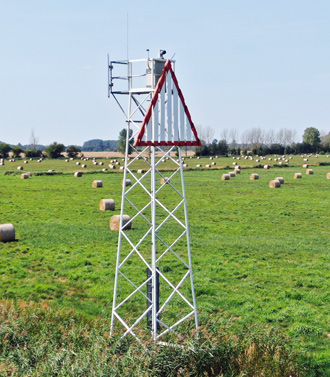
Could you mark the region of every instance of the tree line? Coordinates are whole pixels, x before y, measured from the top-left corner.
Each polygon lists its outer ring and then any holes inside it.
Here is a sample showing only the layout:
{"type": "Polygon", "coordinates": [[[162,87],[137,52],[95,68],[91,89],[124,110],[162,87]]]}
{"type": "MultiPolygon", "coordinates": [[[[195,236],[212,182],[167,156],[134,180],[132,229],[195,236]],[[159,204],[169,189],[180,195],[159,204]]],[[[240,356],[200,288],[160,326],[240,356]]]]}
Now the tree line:
{"type": "Polygon", "coordinates": [[[242,153],[246,154],[250,153],[258,155],[277,154],[324,153],[330,152],[330,133],[321,137],[320,131],[317,128],[309,127],[305,129],[302,142],[297,142],[297,135],[296,131],[281,129],[277,132],[273,130],[263,130],[259,128],[254,128],[243,133],[241,137],[241,142],[237,143],[238,133],[234,130],[227,131],[226,129],[221,132],[222,140],[213,139],[214,131],[210,127],[206,128],[199,127],[198,132],[199,136],[202,141],[202,146],[196,148],[196,155],[204,156],[211,155],[238,155],[242,153]]]}

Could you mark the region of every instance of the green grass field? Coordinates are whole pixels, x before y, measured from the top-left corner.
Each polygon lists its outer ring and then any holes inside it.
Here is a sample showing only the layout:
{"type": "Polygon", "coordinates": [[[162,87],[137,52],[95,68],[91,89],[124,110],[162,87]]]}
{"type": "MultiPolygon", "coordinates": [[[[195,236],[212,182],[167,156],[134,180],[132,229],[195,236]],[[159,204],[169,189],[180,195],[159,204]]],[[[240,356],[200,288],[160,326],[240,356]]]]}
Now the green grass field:
{"type": "MultiPolygon", "coordinates": [[[[191,169],[199,163],[203,166],[211,162],[208,158],[187,159],[188,166],[185,175],[196,296],[201,322],[206,324],[210,316],[217,317],[219,321],[234,323],[233,329],[241,329],[245,326],[273,326],[288,336],[297,349],[313,356],[317,363],[330,369],[330,265],[329,245],[330,181],[326,177],[330,167],[321,165],[330,163],[330,159],[325,156],[308,158],[314,175],[306,175],[301,156],[294,156],[288,166],[274,167],[275,161],[264,160],[259,163],[272,165],[269,170],[261,169],[256,161],[219,158],[211,169],[191,169]],[[227,181],[221,181],[221,174],[232,170],[235,161],[242,166],[241,173],[227,181]],[[284,177],[286,183],[277,189],[268,188],[268,182],[278,176],[284,177]],[[249,179],[250,173],[258,173],[261,179],[253,181],[249,179]],[[302,179],[294,179],[294,172],[302,172],[302,179]]],[[[16,230],[16,242],[0,243],[0,298],[39,302],[48,301],[53,308],[72,308],[87,317],[94,318],[101,314],[110,318],[118,232],[109,231],[109,220],[112,215],[120,213],[121,188],[122,173],[116,169],[105,173],[100,170],[110,164],[108,159],[97,159],[104,162],[106,166],[95,166],[88,160],[86,170],[75,165],[76,161],[46,160],[41,163],[34,161],[24,164],[22,160],[0,166],[0,223],[13,223],[16,230]],[[117,209],[111,213],[98,210],[101,198],[114,198],[117,209]],[[34,174],[29,179],[21,180],[17,168],[18,164],[34,174]],[[103,188],[92,188],[93,179],[103,180],[103,188]],[[75,178],[72,173],[78,170],[86,172],[81,178],[75,178]],[[44,175],[50,168],[61,174],[44,175]]],[[[163,169],[171,169],[171,162],[166,162],[163,169]]]]}

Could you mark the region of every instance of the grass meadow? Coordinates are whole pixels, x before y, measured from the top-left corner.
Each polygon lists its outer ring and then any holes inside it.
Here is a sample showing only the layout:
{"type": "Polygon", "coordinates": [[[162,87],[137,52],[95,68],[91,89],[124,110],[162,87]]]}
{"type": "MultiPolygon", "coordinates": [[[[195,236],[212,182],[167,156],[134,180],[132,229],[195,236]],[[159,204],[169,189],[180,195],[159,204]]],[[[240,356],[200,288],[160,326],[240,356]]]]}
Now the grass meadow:
{"type": "MultiPolygon", "coordinates": [[[[216,165],[211,168],[195,168],[196,164],[207,165],[210,159],[188,159],[185,177],[195,289],[201,325],[215,324],[232,336],[256,329],[256,333],[274,331],[284,336],[298,356],[298,360],[309,372],[291,375],[330,376],[330,220],[330,181],[326,176],[330,169],[330,158],[323,156],[309,158],[309,163],[314,171],[314,175],[307,175],[301,156],[294,156],[288,165],[279,165],[267,159],[260,164],[255,161],[226,158],[215,159],[216,165]],[[233,170],[233,161],[242,166],[241,173],[227,181],[221,180],[221,174],[233,170]],[[286,181],[279,189],[268,188],[269,181],[280,175],[286,181]],[[260,180],[249,180],[250,173],[259,173],[260,180]],[[302,172],[302,179],[293,179],[296,172],[302,172]],[[264,163],[271,164],[269,171],[262,168],[264,163]]],[[[19,160],[0,166],[0,223],[13,223],[16,231],[16,242],[0,243],[0,310],[4,321],[9,321],[9,314],[27,307],[31,316],[31,308],[51,308],[52,313],[66,312],[79,321],[101,321],[105,341],[110,344],[106,334],[110,320],[118,233],[109,230],[109,219],[114,214],[120,214],[122,172],[118,169],[101,172],[109,163],[109,159],[97,159],[104,162],[104,166],[94,165],[90,159],[85,170],[75,164],[78,160],[71,161],[59,160],[30,161],[26,164],[19,160]],[[102,198],[114,198],[116,205],[115,211],[99,211],[99,203],[102,198]],[[33,174],[29,179],[20,179],[19,164],[33,174]],[[92,188],[92,182],[95,178],[103,181],[103,188],[92,188]],[[84,171],[82,178],[74,178],[73,173],[78,170],[84,171]]],[[[223,375],[275,376],[289,376],[288,372],[267,374],[226,374],[222,371],[223,375]]],[[[10,354],[0,357],[0,375],[4,364],[10,354]]],[[[9,364],[13,374],[18,373],[14,359],[9,364]]],[[[164,170],[173,168],[170,161],[163,164],[164,170]]],[[[186,373],[173,375],[199,375],[186,373]]],[[[137,160],[135,168],[141,168],[137,160]]]]}

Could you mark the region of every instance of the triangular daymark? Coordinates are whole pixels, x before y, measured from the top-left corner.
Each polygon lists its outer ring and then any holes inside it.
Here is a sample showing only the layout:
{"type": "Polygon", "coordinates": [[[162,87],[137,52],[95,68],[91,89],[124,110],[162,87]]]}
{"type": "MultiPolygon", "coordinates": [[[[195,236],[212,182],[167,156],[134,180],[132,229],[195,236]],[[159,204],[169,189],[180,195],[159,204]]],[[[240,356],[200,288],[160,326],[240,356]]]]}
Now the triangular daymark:
{"type": "Polygon", "coordinates": [[[145,116],[140,130],[134,145],[135,146],[200,146],[201,142],[198,137],[196,129],[193,123],[188,109],[181,91],[179,87],[177,79],[171,65],[171,61],[167,60],[157,84],[148,109],[145,116]]]}

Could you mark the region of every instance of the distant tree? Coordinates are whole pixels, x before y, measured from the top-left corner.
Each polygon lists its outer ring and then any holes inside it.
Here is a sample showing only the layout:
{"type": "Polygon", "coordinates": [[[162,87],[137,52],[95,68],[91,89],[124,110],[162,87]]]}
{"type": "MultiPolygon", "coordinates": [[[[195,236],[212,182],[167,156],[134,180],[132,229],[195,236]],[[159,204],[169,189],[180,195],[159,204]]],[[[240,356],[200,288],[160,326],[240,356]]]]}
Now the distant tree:
{"type": "Polygon", "coordinates": [[[12,146],[13,157],[17,158],[21,157],[21,154],[25,153],[24,149],[22,147],[18,146],[14,146],[13,148],[12,146]]]}
{"type": "Polygon", "coordinates": [[[313,127],[310,127],[305,129],[303,137],[303,142],[310,145],[312,148],[311,152],[317,151],[319,149],[321,141],[320,138],[320,134],[319,130],[313,127]]]}
{"type": "Polygon", "coordinates": [[[39,149],[35,150],[27,149],[26,151],[25,149],[25,154],[26,158],[41,157],[42,155],[42,151],[39,149]]]}
{"type": "Polygon", "coordinates": [[[59,144],[56,142],[55,142],[46,147],[45,151],[48,157],[54,159],[56,159],[62,157],[62,153],[65,151],[65,147],[63,144],[59,144]]]}
{"type": "Polygon", "coordinates": [[[29,146],[31,150],[36,152],[38,149],[38,144],[39,140],[35,134],[34,129],[32,129],[31,133],[30,142],[30,146],[29,146]]]}
{"type": "MultiPolygon", "coordinates": [[[[127,131],[125,127],[124,129],[122,129],[119,135],[118,143],[117,148],[119,152],[124,153],[125,153],[126,149],[127,131]]],[[[130,140],[129,141],[128,154],[131,154],[133,150],[132,146],[131,145],[133,141],[132,139],[133,131],[131,128],[129,132],[129,136],[130,140]]]]}
{"type": "Polygon", "coordinates": [[[11,150],[11,148],[9,144],[4,143],[0,143],[0,158],[7,158],[9,153],[11,150]]]}
{"type": "Polygon", "coordinates": [[[72,158],[77,156],[81,151],[81,150],[78,146],[73,145],[69,146],[66,150],[66,154],[67,152],[68,157],[72,158]]]}

